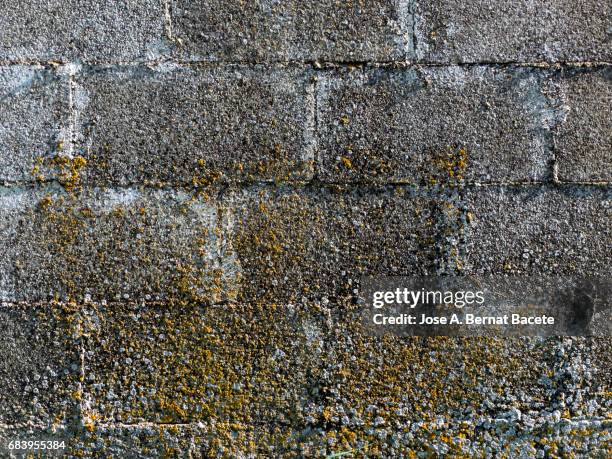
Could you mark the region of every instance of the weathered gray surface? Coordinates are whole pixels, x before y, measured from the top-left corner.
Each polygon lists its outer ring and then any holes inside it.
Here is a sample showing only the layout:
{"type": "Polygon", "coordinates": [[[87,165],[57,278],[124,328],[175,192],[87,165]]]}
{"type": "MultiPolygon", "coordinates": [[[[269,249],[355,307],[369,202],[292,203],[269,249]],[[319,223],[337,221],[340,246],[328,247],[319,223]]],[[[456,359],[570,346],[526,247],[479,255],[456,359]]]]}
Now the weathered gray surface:
{"type": "Polygon", "coordinates": [[[612,19],[610,3],[593,0],[576,1],[572,0],[558,0],[551,2],[545,0],[527,1],[511,1],[505,0],[485,2],[456,0],[451,1],[433,0],[416,0],[415,27],[416,54],[419,60],[445,63],[468,62],[610,61],[612,57],[610,42],[612,19]]]}
{"type": "Polygon", "coordinates": [[[610,190],[586,187],[546,188],[533,187],[527,188],[477,188],[466,193],[467,224],[466,233],[466,269],[471,273],[548,274],[575,274],[609,276],[611,271],[610,262],[612,255],[610,220],[612,216],[612,198],[610,190]]]}
{"type": "Polygon", "coordinates": [[[72,422],[80,398],[78,384],[81,367],[76,334],[76,328],[72,325],[73,315],[69,307],[54,306],[8,305],[3,303],[0,308],[0,423],[7,425],[31,422],[47,426],[72,422]]]}
{"type": "Polygon", "coordinates": [[[56,72],[39,66],[1,66],[0,71],[0,181],[16,181],[30,179],[38,157],[44,156],[57,149],[58,145],[67,144],[70,140],[70,119],[68,87],[67,79],[56,72]]]}
{"type": "Polygon", "coordinates": [[[479,274],[607,276],[611,275],[610,106],[610,5],[606,2],[363,0],[313,2],[265,0],[78,2],[71,0],[0,2],[0,298],[7,302],[0,307],[0,457],[25,457],[24,451],[8,451],[9,440],[67,440],[66,457],[324,457],[333,454],[374,457],[607,457],[611,439],[610,337],[584,338],[478,339],[375,337],[362,324],[359,276],[479,274]]]}
{"type": "MultiPolygon", "coordinates": [[[[112,304],[85,313],[92,327],[86,342],[86,382],[83,390],[90,405],[87,416],[109,421],[201,422],[195,436],[198,447],[211,448],[216,444],[234,451],[290,451],[301,438],[303,451],[322,454],[325,432],[362,442],[376,434],[379,444],[396,454],[408,452],[433,433],[437,446],[444,449],[444,427],[418,427],[407,431],[389,430],[398,423],[418,423],[427,415],[455,424],[465,421],[468,435],[475,440],[475,446],[464,445],[464,454],[485,448],[487,433],[499,429],[500,446],[490,445],[491,452],[514,440],[512,432],[519,433],[524,442],[557,434],[560,446],[567,447],[572,436],[560,433],[573,423],[596,437],[606,434],[601,420],[610,407],[602,392],[607,386],[606,339],[494,339],[414,338],[389,340],[370,336],[359,324],[357,307],[347,305],[343,312],[320,304],[305,306],[236,305],[211,308],[168,308],[164,305],[143,307],[112,304]],[[250,432],[248,426],[261,424],[277,427],[267,432],[250,432]],[[571,421],[569,414],[586,422],[571,421]]],[[[598,446],[585,444],[578,447],[584,451],[598,446]]]]}
{"type": "Polygon", "coordinates": [[[319,83],[318,104],[319,116],[321,179],[332,181],[346,181],[407,182],[420,184],[445,183],[465,180],[482,182],[497,181],[529,181],[547,179],[552,151],[547,141],[548,130],[556,115],[551,102],[541,92],[539,74],[531,70],[517,68],[501,69],[486,67],[444,67],[393,71],[379,70],[343,74],[327,73],[319,83]]]}
{"type": "Polygon", "coordinates": [[[217,220],[215,208],[203,203],[190,204],[190,196],[185,193],[169,191],[140,192],[133,189],[106,191],[95,190],[76,196],[55,191],[49,193],[11,188],[0,193],[0,219],[3,237],[0,242],[4,256],[0,262],[2,274],[0,288],[3,300],[13,301],[75,298],[110,299],[187,299],[201,295],[218,302],[225,296],[225,275],[236,275],[231,268],[223,270],[221,264],[221,240],[216,236],[217,220]]]}
{"type": "Polygon", "coordinates": [[[238,423],[245,425],[260,423],[284,424],[303,423],[303,411],[309,400],[309,378],[313,377],[321,358],[323,341],[319,338],[322,318],[280,304],[277,309],[262,305],[229,305],[206,308],[191,306],[169,308],[166,304],[146,307],[112,304],[92,310],[90,319],[94,326],[85,343],[87,376],[84,386],[85,397],[90,401],[90,415],[104,421],[175,423],[186,423],[193,421],[238,423]]]}
{"type": "Polygon", "coordinates": [[[446,248],[451,244],[444,238],[457,224],[458,215],[445,209],[449,198],[442,195],[434,198],[422,196],[405,189],[387,189],[356,192],[346,189],[255,190],[228,195],[223,202],[223,213],[231,215],[231,245],[242,270],[242,287],[239,296],[246,301],[260,300],[275,301],[282,299],[296,301],[305,298],[329,299],[338,296],[351,295],[359,276],[383,272],[397,275],[420,274],[431,274],[444,264],[448,256],[446,248]]]}
{"type": "Polygon", "coordinates": [[[163,41],[164,22],[163,3],[157,0],[132,0],[128,2],[115,0],[104,2],[76,0],[25,0],[16,2],[8,0],[3,0],[0,4],[0,60],[41,61],[119,61],[156,58],[166,47],[163,41]]]}
{"type": "Polygon", "coordinates": [[[192,68],[172,66],[161,66],[154,69],[138,67],[90,69],[76,79],[78,87],[75,98],[78,112],[79,150],[91,163],[86,173],[89,182],[111,184],[143,183],[150,184],[181,184],[205,186],[219,180],[286,179],[307,178],[311,173],[313,152],[314,102],[308,74],[298,69],[288,68],[271,69],[242,67],[212,68],[192,68]]]}
{"type": "Polygon", "coordinates": [[[610,182],[612,178],[612,117],[609,112],[612,105],[612,68],[606,67],[595,70],[587,69],[564,72],[560,78],[558,84],[563,95],[567,113],[567,120],[560,125],[555,137],[556,153],[559,179],[563,181],[601,181],[610,182]]]}
{"type": "MultiPolygon", "coordinates": [[[[594,375],[606,371],[605,361],[589,359],[593,346],[583,342],[531,339],[470,339],[438,338],[378,340],[363,335],[353,321],[333,323],[329,360],[334,370],[328,372],[325,386],[332,388],[333,395],[326,398],[326,411],[331,415],[330,424],[347,426],[348,431],[359,430],[359,425],[373,437],[362,434],[358,438],[379,437],[389,456],[394,457],[413,451],[434,451],[472,456],[485,453],[493,456],[504,450],[528,446],[531,440],[531,456],[544,447],[537,440],[549,437],[562,451],[597,449],[597,441],[589,448],[587,431],[605,439],[610,433],[601,425],[602,415],[610,408],[605,396],[597,395],[604,386],[594,375]],[[570,435],[568,427],[582,417],[586,420],[583,432],[570,435]],[[470,442],[460,443],[460,425],[470,442]],[[430,417],[438,420],[431,425],[424,424],[422,420],[430,417]],[[580,441],[571,447],[571,440],[576,438],[580,441]],[[356,352],[362,358],[352,359],[356,352]]],[[[341,452],[340,441],[333,450],[341,452]]]]}
{"type": "Polygon", "coordinates": [[[238,0],[218,0],[203,2],[192,2],[188,0],[171,0],[172,32],[178,54],[189,59],[260,62],[265,61],[321,60],[330,61],[379,61],[400,60],[410,57],[412,49],[412,17],[409,12],[409,2],[402,0],[341,1],[328,0],[306,3],[300,0],[280,1],[261,0],[246,2],[238,0]]]}
{"type": "MultiPolygon", "coordinates": [[[[165,305],[145,307],[113,305],[92,310],[87,320],[93,325],[86,341],[86,371],[85,396],[91,403],[87,416],[110,421],[134,422],[138,420],[197,424],[193,432],[196,457],[209,457],[216,448],[235,454],[259,451],[261,455],[298,451],[311,456],[339,450],[347,444],[362,448],[365,441],[373,441],[392,456],[420,449],[425,441],[442,450],[474,454],[487,449],[492,455],[508,447],[540,449],[538,439],[550,439],[565,451],[585,452],[601,451],[610,426],[603,419],[611,406],[603,393],[608,385],[607,339],[470,339],[436,338],[388,339],[371,337],[358,323],[358,307],[347,305],[343,310],[318,304],[306,306],[237,305],[208,308],[169,309],[165,305]],[[444,425],[464,425],[463,433],[474,442],[454,447],[444,436],[460,437],[461,429],[444,425]],[[434,416],[440,423],[428,427],[422,423],[423,417],[434,416]],[[270,430],[254,430],[248,426],[264,424],[270,430]],[[405,430],[395,427],[408,424],[413,427],[405,430]],[[499,440],[490,445],[491,435],[499,440]],[[327,443],[330,433],[336,441],[327,443]]],[[[185,430],[181,426],[171,438],[185,430]]]]}

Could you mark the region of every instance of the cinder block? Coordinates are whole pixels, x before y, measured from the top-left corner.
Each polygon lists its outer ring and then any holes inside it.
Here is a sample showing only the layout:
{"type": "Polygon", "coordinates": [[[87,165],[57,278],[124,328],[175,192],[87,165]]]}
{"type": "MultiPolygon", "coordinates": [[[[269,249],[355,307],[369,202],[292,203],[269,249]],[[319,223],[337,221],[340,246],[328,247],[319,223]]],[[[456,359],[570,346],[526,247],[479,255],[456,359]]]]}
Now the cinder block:
{"type": "Polygon", "coordinates": [[[417,60],[442,63],[509,62],[610,61],[612,53],[609,43],[612,20],[610,4],[592,0],[578,2],[571,0],[499,1],[484,2],[469,0],[417,0],[415,8],[415,34],[417,60]]]}
{"type": "Polygon", "coordinates": [[[0,290],[3,299],[29,301],[56,297],[82,299],[165,299],[169,300],[196,299],[207,302],[221,301],[225,296],[226,281],[237,273],[222,261],[222,241],[215,208],[210,205],[191,201],[191,196],[173,191],[140,191],[133,189],[109,190],[92,190],[78,194],[22,190],[11,188],[0,193],[0,246],[5,255],[0,262],[0,290]]]}
{"type": "Polygon", "coordinates": [[[4,12],[0,18],[0,60],[80,62],[114,62],[156,58],[168,48],[163,42],[164,24],[164,13],[163,2],[159,0],[132,0],[128,2],[115,0],[102,3],[90,0],[28,0],[16,2],[8,0],[1,0],[0,8],[4,12]]]}
{"type": "MultiPolygon", "coordinates": [[[[48,426],[74,421],[81,395],[78,386],[81,369],[77,338],[75,338],[76,322],[74,314],[61,306],[35,305],[16,305],[3,303],[0,310],[0,422],[4,425],[31,423],[48,426]]],[[[1,444],[0,449],[6,452],[8,444],[1,444]]]]}
{"type": "Polygon", "coordinates": [[[141,420],[159,423],[181,423],[201,421],[214,425],[302,425],[303,409],[311,396],[310,392],[319,372],[319,365],[323,350],[324,320],[316,310],[262,303],[258,305],[230,304],[205,308],[195,305],[169,308],[167,304],[140,306],[110,304],[106,307],[98,306],[87,313],[93,328],[86,339],[85,348],[86,376],[83,389],[89,405],[86,415],[102,422],[120,421],[130,423],[141,420]]]}
{"type": "Polygon", "coordinates": [[[565,72],[557,82],[563,96],[567,111],[566,119],[555,132],[555,143],[558,168],[558,176],[561,181],[612,181],[612,118],[609,111],[612,104],[612,68],[606,67],[598,70],[576,70],[565,72]]]}
{"type": "Polygon", "coordinates": [[[340,61],[384,61],[404,59],[412,54],[412,15],[409,10],[409,2],[402,0],[377,0],[342,2],[328,0],[306,3],[299,0],[281,1],[262,1],[218,0],[203,2],[193,2],[186,0],[173,0],[171,4],[172,32],[179,54],[190,59],[260,62],[267,61],[319,60],[340,61]]]}
{"type": "Polygon", "coordinates": [[[470,274],[493,273],[557,275],[561,274],[610,276],[611,270],[609,261],[612,255],[612,249],[609,242],[612,236],[609,222],[612,215],[612,196],[609,190],[585,187],[543,188],[474,188],[465,194],[468,225],[466,229],[467,249],[466,269],[470,274]]]}
{"type": "MultiPolygon", "coordinates": [[[[451,337],[409,338],[371,336],[361,323],[362,305],[345,305],[341,312],[335,314],[332,309],[329,339],[319,386],[327,397],[314,402],[306,412],[312,427],[326,425],[328,434],[335,429],[340,439],[343,428],[355,434],[354,440],[376,429],[379,434],[373,444],[385,443],[400,450],[390,457],[402,456],[408,449],[421,447],[423,439],[419,434],[442,436],[464,421],[491,430],[488,442],[471,429],[470,437],[477,451],[481,451],[492,437],[502,443],[510,440],[516,431],[523,431],[534,438],[547,435],[538,428],[544,424],[559,430],[573,418],[602,419],[610,405],[604,394],[607,389],[602,376],[594,376],[607,370],[606,361],[595,357],[593,351],[597,346],[591,338],[477,338],[459,339],[451,337]],[[410,430],[415,435],[399,436],[404,441],[391,441],[392,436],[398,433],[397,425],[417,425],[430,419],[446,421],[421,433],[418,429],[410,430]],[[550,414],[556,409],[560,410],[557,419],[550,414]]],[[[596,341],[601,349],[605,348],[606,340],[596,341]]]]}
{"type": "Polygon", "coordinates": [[[21,181],[33,179],[32,173],[37,158],[47,156],[70,141],[69,87],[67,79],[52,70],[38,66],[15,66],[0,67],[0,181],[21,181]]]}
{"type": "MultiPolygon", "coordinates": [[[[605,413],[606,406],[592,403],[602,386],[592,384],[591,372],[606,367],[584,365],[590,354],[589,347],[566,339],[478,339],[372,337],[359,325],[360,306],[342,304],[326,306],[283,306],[264,303],[256,305],[228,305],[209,308],[169,308],[165,305],[133,306],[114,304],[93,309],[87,314],[94,329],[87,335],[85,395],[89,403],[86,415],[101,422],[146,420],[158,423],[199,423],[194,435],[195,457],[210,457],[219,448],[231,455],[298,451],[313,454],[330,447],[329,455],[343,444],[328,444],[330,436],[343,441],[357,441],[376,428],[377,435],[371,439],[371,447],[397,448],[396,453],[405,452],[423,443],[420,430],[397,441],[397,425],[420,423],[427,419],[445,420],[422,435],[443,435],[459,423],[478,423],[502,443],[513,437],[510,429],[525,431],[535,439],[546,435],[532,424],[559,429],[572,421],[555,419],[549,409],[564,400],[574,416],[598,417],[605,413]],[[571,398],[579,390],[581,398],[571,398]]],[[[478,452],[489,442],[466,426],[478,452]]],[[[115,444],[129,443],[121,437],[115,444]]]]}
{"type": "Polygon", "coordinates": [[[308,74],[296,69],[275,69],[232,67],[215,69],[162,66],[153,70],[145,67],[109,68],[85,70],[77,79],[78,87],[75,98],[79,114],[78,124],[82,137],[79,150],[90,164],[85,173],[89,183],[109,183],[186,184],[204,187],[221,180],[242,180],[303,179],[311,175],[313,153],[314,101],[308,74]]]}
{"type": "Polygon", "coordinates": [[[231,222],[231,249],[242,269],[241,293],[237,296],[244,301],[260,300],[298,302],[306,298],[325,299],[347,295],[351,296],[361,275],[431,274],[451,262],[453,240],[458,234],[460,215],[448,196],[428,197],[402,189],[392,189],[355,191],[354,190],[320,189],[246,191],[226,195],[221,209],[231,222]]]}
{"type": "MultiPolygon", "coordinates": [[[[396,423],[417,423],[429,419],[446,419],[452,426],[470,412],[469,419],[495,419],[507,412],[509,403],[521,410],[544,410],[555,393],[554,389],[546,390],[540,379],[551,369],[555,349],[553,340],[510,338],[481,338],[459,339],[452,337],[409,338],[389,337],[373,337],[361,324],[362,313],[361,306],[353,306],[333,324],[324,372],[327,377],[320,384],[326,387],[333,387],[337,390],[326,401],[330,425],[338,425],[346,417],[347,428],[392,430],[396,423]]],[[[310,414],[321,423],[326,412],[321,410],[310,414]]]]}
{"type": "Polygon", "coordinates": [[[318,129],[320,136],[320,175],[323,181],[338,182],[372,181],[379,182],[404,182],[422,184],[446,184],[467,181],[486,182],[543,180],[549,176],[551,150],[546,140],[547,130],[556,115],[540,88],[540,75],[535,71],[516,68],[454,67],[398,70],[373,70],[325,75],[318,84],[318,129]]]}

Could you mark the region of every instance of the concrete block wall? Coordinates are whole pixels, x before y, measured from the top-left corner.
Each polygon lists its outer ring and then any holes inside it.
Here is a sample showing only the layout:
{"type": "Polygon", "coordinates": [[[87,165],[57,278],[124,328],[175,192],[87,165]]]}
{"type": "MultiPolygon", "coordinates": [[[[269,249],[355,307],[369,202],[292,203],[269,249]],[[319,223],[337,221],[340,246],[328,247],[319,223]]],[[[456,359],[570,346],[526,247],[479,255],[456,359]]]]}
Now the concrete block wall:
{"type": "Polygon", "coordinates": [[[565,274],[608,276],[612,273],[611,103],[612,59],[610,5],[604,2],[376,0],[258,1],[115,0],[102,3],[65,0],[0,1],[0,263],[0,448],[2,456],[23,456],[23,451],[7,450],[9,440],[66,439],[66,448],[53,454],[74,457],[318,457],[342,453],[360,457],[519,457],[606,457],[610,438],[610,338],[376,338],[359,327],[357,297],[360,275],[565,274]]]}

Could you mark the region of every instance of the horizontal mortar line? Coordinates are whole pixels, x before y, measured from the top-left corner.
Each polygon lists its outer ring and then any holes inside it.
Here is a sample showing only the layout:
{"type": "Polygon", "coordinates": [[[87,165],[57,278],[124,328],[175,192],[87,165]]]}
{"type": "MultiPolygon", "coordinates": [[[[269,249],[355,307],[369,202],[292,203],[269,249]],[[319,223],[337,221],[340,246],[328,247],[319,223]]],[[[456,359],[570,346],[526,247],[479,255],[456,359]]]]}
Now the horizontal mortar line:
{"type": "MultiPolygon", "coordinates": [[[[157,189],[165,190],[169,189],[199,191],[205,191],[214,190],[223,187],[239,186],[240,187],[249,187],[255,185],[281,185],[285,184],[300,185],[307,185],[313,182],[313,179],[297,180],[279,180],[269,179],[247,180],[234,180],[230,179],[226,181],[219,180],[217,184],[206,187],[194,186],[191,178],[183,181],[165,182],[151,182],[133,181],[117,183],[102,182],[98,183],[82,183],[79,188],[92,189],[130,189],[134,188],[157,189]]],[[[60,191],[63,187],[58,179],[33,179],[31,180],[0,180],[0,188],[7,188],[20,187],[29,189],[40,188],[40,186],[53,186],[60,191]]],[[[195,177],[206,174],[199,174],[198,171],[194,171],[195,177]]]]}
{"type": "MultiPolygon", "coordinates": [[[[205,423],[160,423],[144,422],[131,424],[129,423],[115,423],[96,424],[95,427],[106,429],[120,428],[131,429],[172,428],[179,428],[196,430],[208,427],[205,423]]],[[[565,424],[565,420],[571,423],[586,423],[590,427],[599,422],[602,424],[601,429],[607,429],[612,422],[603,418],[585,418],[578,417],[574,418],[566,418],[562,421],[553,422],[553,425],[557,426],[565,424]]],[[[291,423],[267,422],[253,422],[241,425],[245,427],[244,431],[254,430],[258,428],[271,426],[292,428],[291,423]]],[[[470,424],[476,426],[475,422],[465,419],[451,419],[447,422],[455,424],[470,424]]],[[[540,425],[535,426],[531,429],[528,428],[524,429],[528,432],[536,430],[549,425],[548,420],[540,425]]],[[[505,418],[493,418],[494,420],[505,418]]]]}
{"type": "Polygon", "coordinates": [[[447,183],[443,183],[436,185],[424,185],[408,180],[392,180],[384,182],[380,182],[364,180],[354,181],[317,181],[308,182],[309,185],[316,184],[323,186],[351,186],[372,188],[373,187],[392,187],[399,186],[408,187],[421,190],[433,190],[460,189],[467,186],[527,186],[552,185],[554,182],[544,180],[540,181],[536,180],[514,181],[483,182],[473,181],[464,181],[452,184],[447,183]]]}
{"type": "MultiPolygon", "coordinates": [[[[287,66],[298,66],[311,67],[317,70],[323,70],[337,68],[368,67],[380,68],[407,67],[417,67],[421,66],[430,67],[493,66],[503,67],[508,66],[547,67],[563,66],[583,67],[612,65],[612,62],[603,61],[486,61],[444,62],[409,60],[372,61],[362,60],[331,61],[323,60],[250,61],[246,60],[229,61],[188,60],[168,60],[148,61],[152,65],[163,63],[190,66],[209,66],[213,67],[230,65],[251,66],[266,66],[270,65],[287,66]]],[[[95,65],[107,65],[100,63],[96,63],[95,65]]],[[[130,61],[125,63],[130,66],[130,61]]]]}
{"type": "Polygon", "coordinates": [[[607,66],[612,65],[612,61],[468,61],[446,62],[424,61],[413,61],[411,65],[420,66],[442,67],[463,66],[501,66],[499,67],[512,66],[541,67],[545,68],[556,67],[586,67],[607,66]]]}
{"type": "Polygon", "coordinates": [[[98,299],[100,300],[69,299],[71,300],[50,298],[47,300],[36,299],[28,300],[22,300],[0,299],[0,309],[4,309],[31,307],[46,307],[55,306],[60,307],[77,305],[84,308],[77,311],[67,310],[67,315],[77,314],[90,307],[96,307],[100,306],[109,307],[115,306],[128,307],[144,306],[147,307],[165,307],[170,303],[192,307],[201,307],[215,309],[224,308],[230,305],[236,307],[249,307],[259,302],[255,300],[251,301],[223,300],[213,303],[196,302],[196,303],[183,300],[179,298],[157,299],[145,299],[144,295],[138,299],[98,299]]]}
{"type": "Polygon", "coordinates": [[[228,66],[262,67],[271,66],[299,66],[311,68],[315,70],[330,70],[336,68],[352,68],[356,67],[387,68],[434,67],[470,67],[474,66],[507,67],[531,67],[538,68],[611,66],[612,62],[608,61],[474,61],[444,62],[409,60],[381,61],[333,61],[317,60],[253,61],[243,60],[227,61],[164,59],[153,60],[113,61],[74,61],[52,60],[0,60],[0,66],[47,66],[56,67],[70,65],[86,67],[157,66],[161,64],[183,66],[197,66],[214,68],[228,66]]]}
{"type": "Polygon", "coordinates": [[[145,421],[140,422],[131,423],[117,422],[112,422],[96,423],[95,426],[101,428],[153,428],[162,426],[165,427],[172,427],[193,428],[197,428],[202,426],[201,424],[196,422],[186,423],[174,423],[170,422],[166,423],[160,423],[145,421]]]}
{"type": "MultiPolygon", "coordinates": [[[[318,187],[322,188],[331,187],[347,187],[356,190],[381,189],[398,187],[435,194],[437,192],[442,192],[460,190],[468,188],[477,188],[496,187],[501,188],[505,187],[516,188],[532,188],[536,187],[551,188],[576,187],[574,186],[599,188],[612,186],[612,182],[578,182],[525,181],[474,182],[468,181],[455,184],[443,184],[431,186],[427,185],[421,185],[413,182],[405,181],[394,181],[378,183],[365,181],[353,182],[330,181],[322,182],[307,182],[304,187],[318,187]]],[[[248,185],[242,188],[248,189],[248,185]]],[[[286,185],[292,185],[288,182],[286,185]]]]}
{"type": "Polygon", "coordinates": [[[54,424],[48,424],[32,422],[25,422],[9,424],[10,423],[0,423],[0,429],[24,429],[28,428],[35,429],[43,429],[62,428],[62,429],[67,427],[67,425],[61,424],[58,425],[54,424]]]}
{"type": "Polygon", "coordinates": [[[612,182],[602,181],[512,181],[486,182],[467,181],[455,184],[445,184],[430,186],[408,181],[391,181],[385,182],[353,181],[349,182],[337,181],[321,181],[317,180],[305,181],[241,181],[222,183],[208,187],[195,187],[187,183],[183,184],[179,182],[160,185],[135,182],[116,184],[86,184],[73,191],[66,191],[57,181],[51,180],[43,181],[5,181],[0,184],[0,190],[7,189],[22,188],[23,190],[57,192],[68,194],[77,194],[81,191],[90,191],[95,190],[104,191],[116,189],[120,190],[167,191],[178,191],[198,193],[223,194],[229,191],[239,191],[260,188],[320,188],[339,187],[348,188],[354,191],[372,189],[381,189],[396,187],[408,188],[416,191],[433,192],[452,190],[460,190],[465,188],[506,187],[541,187],[560,188],[577,186],[599,188],[612,186],[612,182]]]}
{"type": "MultiPolygon", "coordinates": [[[[148,421],[142,421],[133,423],[117,422],[110,422],[96,423],[94,427],[103,428],[139,428],[174,427],[196,429],[208,427],[207,422],[171,423],[160,423],[148,421]]],[[[53,428],[71,431],[78,431],[81,429],[67,424],[61,424],[53,426],[35,423],[18,423],[12,424],[0,423],[0,429],[17,429],[21,428],[44,429],[49,429],[53,428]]],[[[590,424],[601,423],[603,429],[612,424],[612,420],[604,417],[589,417],[577,416],[572,418],[566,418],[553,424],[557,425],[562,424],[566,421],[573,423],[585,422],[590,424]]],[[[292,427],[292,423],[281,423],[277,421],[263,422],[252,422],[240,424],[248,429],[249,427],[274,426],[292,427]]],[[[456,418],[449,421],[451,423],[462,423],[475,424],[474,420],[468,419],[456,418]]],[[[539,428],[550,422],[546,421],[541,425],[534,428],[539,428]]],[[[225,421],[231,423],[234,421],[225,421]]]]}
{"type": "MultiPolygon", "coordinates": [[[[70,316],[84,313],[91,308],[98,308],[100,307],[112,309],[113,307],[130,308],[139,308],[143,307],[148,308],[165,308],[170,304],[176,306],[175,312],[184,306],[186,312],[194,308],[211,309],[211,310],[224,309],[230,306],[238,312],[242,309],[270,302],[256,299],[249,301],[221,301],[208,304],[201,301],[197,302],[179,299],[155,300],[151,299],[147,300],[142,297],[142,299],[118,300],[114,299],[108,300],[57,300],[53,299],[45,300],[4,300],[0,301],[0,309],[10,310],[16,308],[49,308],[56,307],[60,308],[78,306],[78,310],[69,309],[64,311],[70,316]]],[[[285,302],[277,302],[280,308],[287,308],[292,307],[290,301],[285,302]]],[[[311,303],[319,305],[320,300],[312,300],[311,303]]]]}
{"type": "Polygon", "coordinates": [[[604,187],[612,185],[612,182],[602,181],[534,181],[530,182],[512,181],[502,181],[500,182],[466,182],[464,186],[477,187],[492,187],[507,186],[511,187],[528,186],[542,185],[554,187],[573,186],[581,186],[604,187]]]}
{"type": "MultiPolygon", "coordinates": [[[[167,427],[175,427],[196,429],[208,427],[206,421],[185,423],[161,422],[141,421],[139,422],[130,423],[120,422],[110,422],[96,423],[95,426],[101,428],[144,428],[167,427]]],[[[289,422],[272,421],[268,422],[262,421],[250,421],[252,422],[241,424],[247,427],[262,427],[273,426],[290,427],[293,425],[289,422]]],[[[217,422],[217,424],[224,423],[234,423],[235,421],[230,420],[226,421],[217,422]]]]}

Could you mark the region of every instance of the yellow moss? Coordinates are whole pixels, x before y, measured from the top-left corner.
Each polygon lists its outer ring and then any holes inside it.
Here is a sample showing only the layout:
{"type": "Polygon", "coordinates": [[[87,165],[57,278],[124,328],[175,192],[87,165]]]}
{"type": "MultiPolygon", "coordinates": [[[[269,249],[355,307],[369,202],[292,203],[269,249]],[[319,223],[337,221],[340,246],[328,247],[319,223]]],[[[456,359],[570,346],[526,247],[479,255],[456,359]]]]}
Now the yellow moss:
{"type": "Polygon", "coordinates": [[[48,210],[49,208],[53,203],[53,199],[49,194],[39,201],[39,207],[44,211],[48,210]]]}
{"type": "Polygon", "coordinates": [[[468,166],[468,154],[466,149],[462,148],[457,148],[449,147],[444,151],[438,152],[434,154],[433,162],[435,169],[429,179],[430,185],[437,185],[440,181],[443,185],[447,184],[453,186],[462,183],[468,166]]]}
{"type": "MultiPolygon", "coordinates": [[[[63,186],[66,191],[71,192],[81,188],[82,186],[82,180],[81,175],[83,170],[87,165],[87,160],[81,156],[71,157],[58,155],[47,157],[40,157],[36,158],[34,166],[32,170],[32,175],[39,181],[43,181],[47,179],[45,173],[48,174],[50,179],[57,180],[63,186]]],[[[58,145],[58,151],[61,150],[61,145],[58,145]]]]}
{"type": "Polygon", "coordinates": [[[352,169],[353,167],[351,160],[348,158],[343,156],[342,158],[341,156],[341,161],[346,168],[348,169],[352,169]]]}

